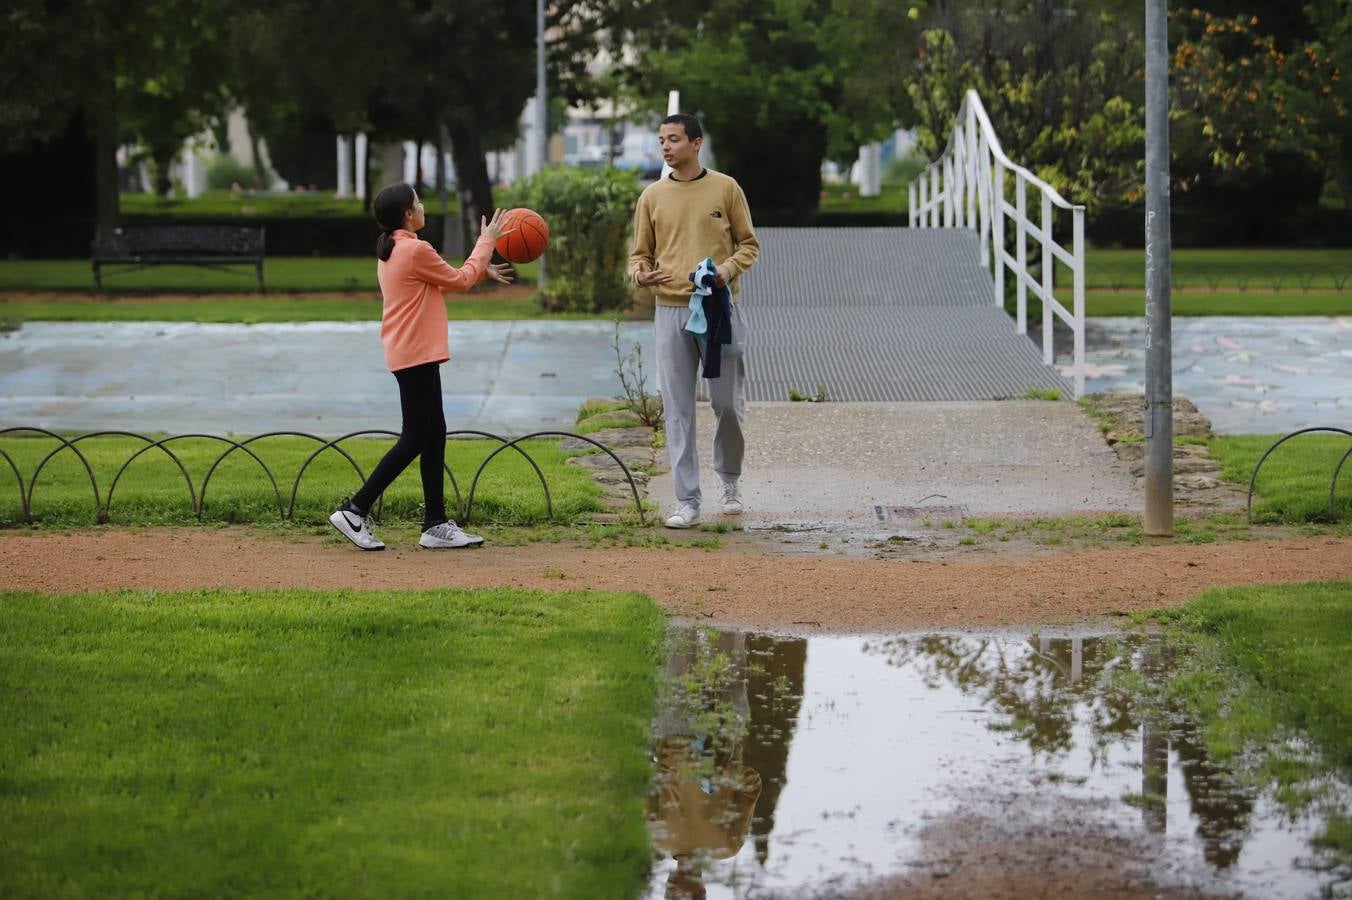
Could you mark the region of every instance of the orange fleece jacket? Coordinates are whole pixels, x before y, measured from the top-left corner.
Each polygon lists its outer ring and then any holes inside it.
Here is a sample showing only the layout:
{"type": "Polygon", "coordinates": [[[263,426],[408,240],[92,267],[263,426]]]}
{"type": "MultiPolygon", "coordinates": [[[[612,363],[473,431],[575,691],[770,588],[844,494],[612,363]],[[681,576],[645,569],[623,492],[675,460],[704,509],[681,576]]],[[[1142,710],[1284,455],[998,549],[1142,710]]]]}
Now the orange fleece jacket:
{"type": "Polygon", "coordinates": [[[489,235],[481,234],[463,267],[456,269],[445,262],[431,245],[410,231],[400,229],[393,232],[395,244],[389,259],[378,262],[377,273],[383,299],[381,338],[388,367],[392,372],[431,362],[446,362],[450,357],[448,339],[448,319],[443,297],[446,292],[466,292],[485,277],[494,244],[489,235]]]}

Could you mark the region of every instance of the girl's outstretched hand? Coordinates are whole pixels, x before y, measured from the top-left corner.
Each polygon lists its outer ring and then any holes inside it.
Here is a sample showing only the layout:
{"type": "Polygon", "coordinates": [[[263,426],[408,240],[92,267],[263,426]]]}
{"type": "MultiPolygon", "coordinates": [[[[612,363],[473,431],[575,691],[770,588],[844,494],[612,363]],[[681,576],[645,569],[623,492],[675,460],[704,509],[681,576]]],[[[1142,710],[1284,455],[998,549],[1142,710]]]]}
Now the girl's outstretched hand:
{"type": "Polygon", "coordinates": [[[511,284],[514,280],[514,270],[510,263],[492,264],[487,265],[487,277],[502,284],[511,284]]]}
{"type": "Polygon", "coordinates": [[[481,233],[489,235],[494,242],[498,241],[502,237],[508,234],[514,233],[517,229],[515,227],[504,229],[502,221],[503,209],[497,208],[494,213],[491,220],[481,215],[481,233]]]}

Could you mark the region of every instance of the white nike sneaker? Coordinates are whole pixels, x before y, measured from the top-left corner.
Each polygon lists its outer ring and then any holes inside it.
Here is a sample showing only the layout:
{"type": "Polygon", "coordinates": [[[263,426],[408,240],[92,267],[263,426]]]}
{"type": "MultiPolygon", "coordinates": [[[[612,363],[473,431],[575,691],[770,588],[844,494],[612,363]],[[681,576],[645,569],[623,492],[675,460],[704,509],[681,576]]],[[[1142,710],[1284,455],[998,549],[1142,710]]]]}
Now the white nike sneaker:
{"type": "Polygon", "coordinates": [[[459,528],[455,522],[451,520],[433,526],[423,531],[419,541],[419,547],[430,549],[458,548],[482,545],[484,541],[483,537],[466,533],[459,528]]]}
{"type": "Polygon", "coordinates": [[[667,528],[682,529],[691,527],[699,522],[699,506],[688,502],[681,504],[675,512],[664,521],[667,528]]]}
{"type": "Polygon", "coordinates": [[[362,550],[384,550],[386,545],[373,534],[373,519],[369,516],[364,517],[346,509],[338,509],[328,519],[336,530],[362,550]]]}
{"type": "Polygon", "coordinates": [[[723,482],[722,488],[721,509],[724,515],[740,515],[744,510],[743,502],[739,491],[737,482],[723,482]]]}

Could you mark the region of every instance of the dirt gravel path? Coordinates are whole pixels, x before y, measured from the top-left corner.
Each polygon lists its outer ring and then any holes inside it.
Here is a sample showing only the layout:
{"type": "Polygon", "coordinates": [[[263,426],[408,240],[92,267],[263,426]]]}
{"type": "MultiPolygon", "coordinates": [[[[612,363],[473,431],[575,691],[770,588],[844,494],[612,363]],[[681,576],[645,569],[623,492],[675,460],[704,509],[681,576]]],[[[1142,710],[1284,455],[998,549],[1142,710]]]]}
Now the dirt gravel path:
{"type": "Polygon", "coordinates": [[[1074,624],[1184,602],[1209,587],[1352,578],[1352,537],[1317,537],[1073,550],[1051,553],[976,554],[946,559],[863,559],[834,556],[806,557],[767,553],[748,540],[717,549],[593,549],[560,543],[442,552],[392,548],[382,553],[365,553],[319,537],[278,537],[240,529],[103,529],[71,532],[0,535],[0,587],[56,593],[120,589],[250,588],[395,589],[507,587],[554,590],[630,590],[646,592],[674,614],[778,632],[876,632],[930,628],[984,628],[1031,624],[1074,624]]]}

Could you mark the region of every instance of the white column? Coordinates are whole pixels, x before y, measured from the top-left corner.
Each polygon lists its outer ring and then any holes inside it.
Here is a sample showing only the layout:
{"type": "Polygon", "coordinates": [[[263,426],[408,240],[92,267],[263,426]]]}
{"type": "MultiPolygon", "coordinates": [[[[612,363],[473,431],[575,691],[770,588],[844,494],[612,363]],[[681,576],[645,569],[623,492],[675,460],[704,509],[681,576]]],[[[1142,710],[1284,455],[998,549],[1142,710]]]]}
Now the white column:
{"type": "Polygon", "coordinates": [[[346,135],[336,135],[337,179],[336,197],[350,197],[352,193],[352,183],[351,160],[349,152],[349,142],[346,135]]]}
{"type": "Polygon", "coordinates": [[[859,193],[860,197],[875,197],[881,194],[881,147],[879,143],[874,142],[864,145],[859,152],[860,184],[859,193]]]}
{"type": "MultiPolygon", "coordinates": [[[[670,116],[680,112],[680,92],[676,90],[669,91],[667,110],[666,115],[670,116]]],[[[672,170],[664,161],[660,176],[661,179],[666,179],[672,170]]]]}
{"type": "Polygon", "coordinates": [[[355,152],[354,171],[355,195],[364,199],[366,192],[366,164],[368,149],[368,139],[366,134],[358,133],[355,137],[355,152]]]}
{"type": "Polygon", "coordinates": [[[402,180],[406,183],[413,184],[417,182],[417,168],[418,164],[417,153],[417,144],[412,141],[404,141],[402,146],[403,150],[402,180]]]}
{"type": "Polygon", "coordinates": [[[183,165],[182,169],[185,192],[189,198],[196,198],[202,194],[202,168],[196,152],[196,149],[192,142],[188,142],[183,148],[183,165]]]}

